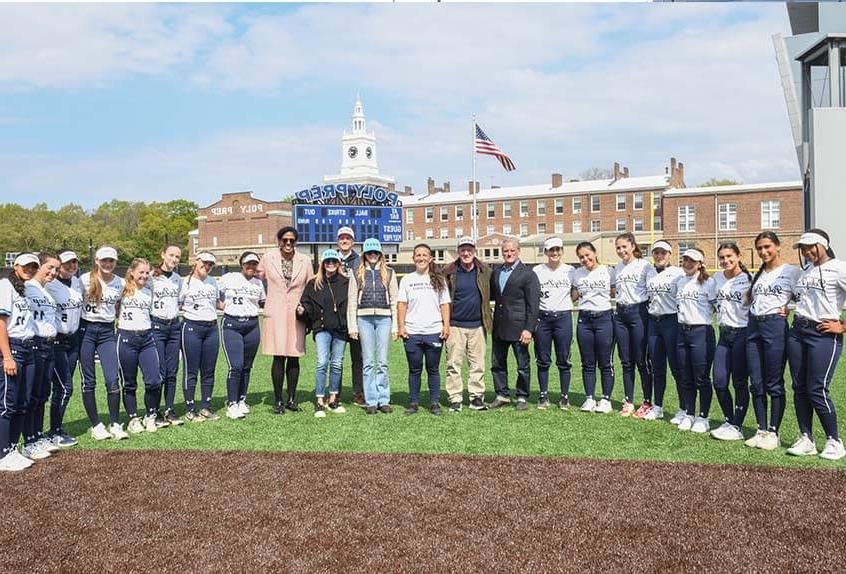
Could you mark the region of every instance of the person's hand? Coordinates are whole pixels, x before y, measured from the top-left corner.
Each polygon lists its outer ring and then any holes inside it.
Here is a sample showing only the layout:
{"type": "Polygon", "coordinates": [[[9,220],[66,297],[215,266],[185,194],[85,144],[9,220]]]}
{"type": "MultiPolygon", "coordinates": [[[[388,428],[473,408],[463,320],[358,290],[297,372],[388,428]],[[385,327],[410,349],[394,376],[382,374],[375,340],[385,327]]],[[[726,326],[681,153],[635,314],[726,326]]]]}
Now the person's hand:
{"type": "Polygon", "coordinates": [[[450,330],[449,325],[444,325],[440,334],[440,340],[444,340],[448,339],[450,330]]]}
{"type": "Polygon", "coordinates": [[[399,338],[408,339],[409,336],[405,327],[404,326],[399,328],[398,335],[399,338]]]}
{"type": "Polygon", "coordinates": [[[782,306],[784,307],[779,308],[778,314],[783,318],[787,318],[789,313],[789,310],[787,306],[782,306]]]}
{"type": "Polygon", "coordinates": [[[296,310],[296,314],[300,316],[304,315],[305,314],[305,310],[303,306],[300,304],[298,304],[296,310]]]}
{"type": "Polygon", "coordinates": [[[393,341],[397,341],[399,338],[399,333],[395,331],[393,332],[392,333],[392,339],[393,341]]]}
{"type": "Polygon", "coordinates": [[[354,340],[358,340],[359,339],[359,335],[357,331],[350,331],[349,334],[350,339],[354,340]]]}
{"type": "Polygon", "coordinates": [[[520,342],[523,346],[527,345],[531,342],[532,338],[532,334],[531,332],[527,330],[523,330],[520,337],[520,342]]]}
{"type": "Polygon", "coordinates": [[[4,373],[8,376],[17,376],[17,363],[13,357],[3,357],[3,363],[4,373]]]}
{"type": "Polygon", "coordinates": [[[817,330],[822,333],[833,334],[841,334],[846,332],[846,326],[839,320],[834,320],[828,319],[820,322],[817,326],[817,330]]]}

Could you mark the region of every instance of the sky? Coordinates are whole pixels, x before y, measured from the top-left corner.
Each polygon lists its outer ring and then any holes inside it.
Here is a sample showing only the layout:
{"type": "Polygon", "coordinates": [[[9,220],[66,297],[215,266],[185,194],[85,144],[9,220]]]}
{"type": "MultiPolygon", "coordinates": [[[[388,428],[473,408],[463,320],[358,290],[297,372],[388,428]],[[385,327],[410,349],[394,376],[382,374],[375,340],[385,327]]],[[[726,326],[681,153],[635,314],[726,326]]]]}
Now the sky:
{"type": "Polygon", "coordinates": [[[208,206],[223,193],[248,190],[261,199],[276,201],[340,171],[342,130],[349,129],[355,96],[360,93],[370,130],[376,133],[380,171],[424,193],[428,176],[464,190],[472,170],[472,113],[491,138],[514,159],[518,170],[507,174],[494,158],[479,156],[476,175],[485,187],[547,183],[553,171],[571,179],[590,167],[610,168],[615,160],[630,168],[632,176],[662,174],[672,156],[684,162],[688,187],[716,176],[750,183],[799,179],[771,35],[791,33],[783,3],[676,4],[374,4],[240,5],[236,4],[0,5],[0,202],[57,207],[72,202],[91,208],[111,199],[158,201],[183,198],[208,206]]]}

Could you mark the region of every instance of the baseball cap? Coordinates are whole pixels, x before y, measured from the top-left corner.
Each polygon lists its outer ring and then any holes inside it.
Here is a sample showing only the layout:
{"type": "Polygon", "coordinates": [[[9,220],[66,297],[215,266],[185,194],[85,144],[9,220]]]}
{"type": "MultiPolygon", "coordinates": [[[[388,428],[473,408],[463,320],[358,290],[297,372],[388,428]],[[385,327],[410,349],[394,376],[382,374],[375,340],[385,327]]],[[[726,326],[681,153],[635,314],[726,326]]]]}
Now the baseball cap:
{"type": "Polygon", "coordinates": [[[199,252],[196,257],[201,261],[209,263],[216,264],[216,257],[212,253],[208,252],[199,252]]]}
{"type": "Polygon", "coordinates": [[[823,236],[817,233],[811,232],[805,232],[793,246],[793,248],[798,248],[801,246],[810,246],[820,244],[827,250],[829,246],[829,241],[823,236]]]}
{"type": "Polygon", "coordinates": [[[258,263],[259,259],[257,255],[253,253],[250,253],[243,257],[244,258],[240,261],[242,265],[250,262],[254,262],[258,263]]]}
{"type": "Polygon", "coordinates": [[[472,237],[468,236],[463,236],[459,239],[457,247],[460,248],[463,246],[467,245],[475,247],[475,241],[472,237]]]}
{"type": "Polygon", "coordinates": [[[365,241],[363,245],[362,252],[365,253],[372,251],[382,253],[382,248],[381,244],[379,240],[374,238],[370,238],[365,241]]]}
{"type": "Polygon", "coordinates": [[[66,263],[70,261],[79,259],[76,253],[72,251],[65,251],[59,254],[59,259],[62,264],[66,263]]]}
{"type": "Polygon", "coordinates": [[[682,255],[683,258],[688,258],[694,261],[699,262],[704,262],[704,255],[700,251],[693,249],[687,249],[682,255]]]}
{"type": "Polygon", "coordinates": [[[551,249],[556,247],[563,248],[563,240],[558,237],[549,237],[544,243],[543,248],[545,252],[551,249]]]}
{"type": "Polygon", "coordinates": [[[672,252],[672,248],[670,244],[666,241],[662,240],[658,240],[653,243],[651,249],[653,251],[656,249],[662,249],[669,252],[672,252]]]}
{"type": "Polygon", "coordinates": [[[109,259],[118,260],[118,255],[116,249],[112,247],[107,246],[103,246],[98,249],[95,254],[95,259],[100,260],[105,259],[109,259]]]}
{"type": "Polygon", "coordinates": [[[341,235],[349,235],[354,241],[355,239],[355,235],[353,229],[347,226],[346,226],[339,228],[337,232],[337,236],[339,239],[341,235]]]}
{"type": "Polygon", "coordinates": [[[40,264],[39,259],[35,254],[29,253],[22,253],[15,258],[13,265],[16,266],[25,266],[31,264],[40,264]]]}
{"type": "Polygon", "coordinates": [[[330,248],[323,251],[321,257],[321,261],[325,261],[331,259],[340,261],[340,257],[338,251],[330,248]]]}

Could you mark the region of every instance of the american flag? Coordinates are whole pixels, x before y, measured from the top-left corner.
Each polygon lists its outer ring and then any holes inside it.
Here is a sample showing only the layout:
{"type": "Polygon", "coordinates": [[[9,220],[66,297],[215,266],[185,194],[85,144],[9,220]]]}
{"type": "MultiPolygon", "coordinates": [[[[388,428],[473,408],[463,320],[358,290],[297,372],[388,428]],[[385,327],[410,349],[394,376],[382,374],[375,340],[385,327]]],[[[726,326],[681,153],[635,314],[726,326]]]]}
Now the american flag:
{"type": "Polygon", "coordinates": [[[496,157],[506,171],[514,171],[516,167],[510,158],[484,133],[477,123],[475,126],[476,135],[475,142],[475,152],[480,154],[491,155],[496,157]]]}

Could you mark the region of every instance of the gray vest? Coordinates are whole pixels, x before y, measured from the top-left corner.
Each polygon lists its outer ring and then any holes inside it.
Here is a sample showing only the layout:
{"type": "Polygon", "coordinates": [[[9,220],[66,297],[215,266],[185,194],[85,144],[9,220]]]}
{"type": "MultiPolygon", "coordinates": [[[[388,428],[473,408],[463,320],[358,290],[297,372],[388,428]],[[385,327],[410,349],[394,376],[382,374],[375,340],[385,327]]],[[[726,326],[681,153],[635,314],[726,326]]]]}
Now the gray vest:
{"type": "MultiPolygon", "coordinates": [[[[390,309],[388,290],[382,283],[380,274],[377,269],[372,269],[365,269],[363,285],[360,286],[360,297],[358,305],[359,309],[390,309]]],[[[389,270],[389,279],[393,271],[389,270]]]]}

